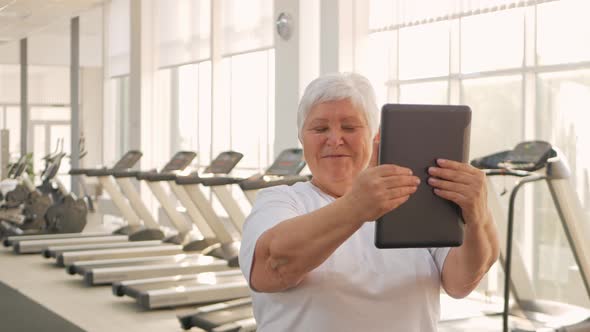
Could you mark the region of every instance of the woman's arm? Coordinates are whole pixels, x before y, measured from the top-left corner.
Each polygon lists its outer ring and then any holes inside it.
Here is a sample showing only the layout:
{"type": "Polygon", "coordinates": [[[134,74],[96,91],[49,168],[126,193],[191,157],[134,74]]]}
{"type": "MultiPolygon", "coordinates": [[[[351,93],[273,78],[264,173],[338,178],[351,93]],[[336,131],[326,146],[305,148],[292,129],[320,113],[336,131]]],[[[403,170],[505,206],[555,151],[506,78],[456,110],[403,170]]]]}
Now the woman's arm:
{"type": "Polygon", "coordinates": [[[257,241],[254,252],[250,276],[250,283],[253,289],[260,292],[279,292],[297,286],[307,274],[321,264],[347,239],[362,226],[363,222],[373,220],[402,204],[415,191],[419,180],[408,169],[392,165],[382,165],[367,169],[359,174],[350,191],[330,204],[313,212],[286,220],[271,228],[261,235],[257,241]]]}
{"type": "Polygon", "coordinates": [[[495,226],[489,213],[482,222],[477,224],[466,224],[463,245],[451,249],[444,263],[442,275],[442,283],[445,290],[449,295],[455,298],[463,298],[476,288],[480,281],[498,257],[498,242],[495,226]]]}
{"type": "Polygon", "coordinates": [[[345,195],[329,205],[305,215],[286,220],[262,234],[256,244],[252,265],[250,282],[253,289],[262,292],[277,292],[296,286],[308,272],[314,269],[327,259],[341,244],[362,226],[360,219],[345,195]]]}
{"type": "Polygon", "coordinates": [[[462,245],[451,249],[444,263],[442,274],[442,285],[446,292],[454,298],[461,298],[466,296],[475,289],[485,274],[497,259],[499,254],[499,245],[495,223],[487,207],[487,194],[485,174],[479,170],[466,164],[444,160],[438,160],[439,167],[429,168],[429,174],[435,177],[429,179],[429,183],[435,188],[435,193],[441,197],[452,201],[460,206],[465,224],[464,240],[462,245]]]}

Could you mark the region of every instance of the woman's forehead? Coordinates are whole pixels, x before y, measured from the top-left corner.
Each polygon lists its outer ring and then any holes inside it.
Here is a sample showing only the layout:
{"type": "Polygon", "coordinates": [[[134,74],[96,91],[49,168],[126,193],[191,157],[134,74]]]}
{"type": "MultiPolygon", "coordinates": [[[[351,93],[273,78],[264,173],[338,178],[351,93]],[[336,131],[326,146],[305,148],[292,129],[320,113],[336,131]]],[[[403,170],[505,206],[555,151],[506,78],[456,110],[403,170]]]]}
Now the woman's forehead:
{"type": "Polygon", "coordinates": [[[340,120],[364,120],[365,117],[363,112],[359,108],[354,105],[348,100],[342,100],[338,101],[333,101],[320,103],[312,107],[306,118],[307,122],[318,120],[327,120],[336,118],[340,120]]]}

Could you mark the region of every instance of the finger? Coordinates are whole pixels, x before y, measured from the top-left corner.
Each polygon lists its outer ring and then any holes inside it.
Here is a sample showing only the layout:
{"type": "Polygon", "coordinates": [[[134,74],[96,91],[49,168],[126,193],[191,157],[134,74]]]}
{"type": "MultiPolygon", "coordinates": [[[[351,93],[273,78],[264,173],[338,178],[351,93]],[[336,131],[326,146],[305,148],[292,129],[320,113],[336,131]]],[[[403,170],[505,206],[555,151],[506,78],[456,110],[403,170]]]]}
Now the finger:
{"type": "Polygon", "coordinates": [[[466,198],[461,194],[456,192],[444,190],[445,189],[434,189],[434,193],[438,196],[453,202],[460,206],[462,208],[466,198]]]}
{"type": "Polygon", "coordinates": [[[448,181],[431,177],[428,180],[428,184],[436,188],[455,192],[460,193],[465,196],[469,196],[469,192],[472,191],[472,186],[460,183],[448,181]]]}
{"type": "Polygon", "coordinates": [[[408,168],[393,164],[384,164],[378,166],[374,168],[374,171],[381,177],[386,177],[398,175],[412,175],[412,170],[408,168]]]}
{"type": "Polygon", "coordinates": [[[399,187],[392,189],[388,190],[388,200],[393,200],[404,197],[405,196],[409,196],[417,191],[417,187],[410,186],[406,186],[404,187],[399,187]]]}
{"type": "Polygon", "coordinates": [[[375,141],[377,140],[373,141],[373,149],[370,162],[368,167],[375,167],[378,165],[379,159],[379,141],[375,141]]]}
{"type": "Polygon", "coordinates": [[[438,166],[442,167],[440,168],[453,169],[459,171],[461,171],[472,174],[477,174],[475,173],[480,172],[482,171],[466,163],[440,158],[436,160],[438,166]]]}
{"type": "Polygon", "coordinates": [[[436,167],[429,167],[428,170],[429,175],[450,181],[465,184],[470,184],[475,182],[475,177],[471,174],[463,172],[458,170],[452,169],[448,169],[436,167]]]}
{"type": "Polygon", "coordinates": [[[396,176],[383,177],[381,182],[385,188],[390,189],[399,187],[410,186],[415,187],[420,184],[420,180],[417,176],[401,175],[394,175],[396,176]]]}

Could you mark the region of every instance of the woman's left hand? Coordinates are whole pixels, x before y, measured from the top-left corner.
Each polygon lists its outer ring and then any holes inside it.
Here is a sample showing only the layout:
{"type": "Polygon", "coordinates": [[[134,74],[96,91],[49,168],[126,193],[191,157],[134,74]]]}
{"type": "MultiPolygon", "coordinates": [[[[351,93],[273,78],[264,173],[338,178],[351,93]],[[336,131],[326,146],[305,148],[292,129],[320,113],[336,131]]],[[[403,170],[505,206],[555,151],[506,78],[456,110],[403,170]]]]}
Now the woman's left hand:
{"type": "Polygon", "coordinates": [[[431,177],[428,179],[428,183],[435,188],[434,193],[439,196],[455,203],[461,208],[464,221],[468,225],[474,225],[487,222],[487,199],[486,176],[482,171],[468,164],[444,159],[437,159],[437,163],[438,167],[431,167],[427,170],[431,177]]]}

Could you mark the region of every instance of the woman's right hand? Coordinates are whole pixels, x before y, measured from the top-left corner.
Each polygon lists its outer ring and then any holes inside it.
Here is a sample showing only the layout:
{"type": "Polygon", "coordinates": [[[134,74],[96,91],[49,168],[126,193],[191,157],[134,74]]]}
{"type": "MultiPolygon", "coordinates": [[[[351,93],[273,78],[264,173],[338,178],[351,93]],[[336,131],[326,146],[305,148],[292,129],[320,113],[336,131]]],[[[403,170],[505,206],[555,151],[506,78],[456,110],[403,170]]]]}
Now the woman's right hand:
{"type": "Polygon", "coordinates": [[[419,178],[413,175],[410,169],[396,165],[390,164],[378,165],[378,155],[379,143],[375,142],[373,148],[373,152],[371,160],[368,167],[360,173],[355,180],[350,191],[345,196],[350,202],[357,213],[358,219],[362,222],[375,220],[390,211],[396,208],[408,200],[411,194],[415,193],[420,182],[419,178]]]}

